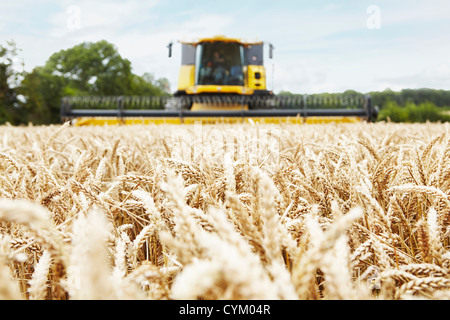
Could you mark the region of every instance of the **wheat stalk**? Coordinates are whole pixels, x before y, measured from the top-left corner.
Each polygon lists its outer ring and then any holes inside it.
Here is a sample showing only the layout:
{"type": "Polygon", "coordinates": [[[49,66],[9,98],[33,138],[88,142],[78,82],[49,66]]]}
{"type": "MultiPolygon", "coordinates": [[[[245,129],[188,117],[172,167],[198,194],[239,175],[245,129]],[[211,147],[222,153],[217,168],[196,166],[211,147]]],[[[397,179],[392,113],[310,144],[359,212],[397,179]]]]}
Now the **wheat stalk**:
{"type": "Polygon", "coordinates": [[[29,282],[30,287],[29,288],[30,299],[35,300],[41,300],[45,299],[47,291],[47,287],[48,275],[51,262],[51,257],[49,251],[44,251],[38,263],[35,268],[32,278],[29,282]]]}

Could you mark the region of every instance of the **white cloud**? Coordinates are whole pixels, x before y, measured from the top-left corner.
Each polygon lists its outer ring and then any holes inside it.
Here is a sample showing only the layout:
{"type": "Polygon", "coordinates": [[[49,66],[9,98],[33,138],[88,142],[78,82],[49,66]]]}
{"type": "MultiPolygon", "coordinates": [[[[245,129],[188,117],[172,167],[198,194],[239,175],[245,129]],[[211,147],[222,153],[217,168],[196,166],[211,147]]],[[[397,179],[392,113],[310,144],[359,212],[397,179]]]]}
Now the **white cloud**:
{"type": "Polygon", "coordinates": [[[386,26],[408,22],[413,22],[417,24],[434,22],[438,20],[447,20],[450,9],[450,3],[446,0],[431,0],[427,1],[390,1],[387,3],[379,5],[381,12],[383,25],[386,26]]]}
{"type": "Polygon", "coordinates": [[[394,90],[394,88],[421,88],[430,87],[438,89],[448,89],[450,86],[450,68],[449,64],[445,63],[439,64],[430,64],[425,68],[416,73],[411,73],[398,76],[388,76],[379,79],[385,86],[390,88],[394,90]]]}

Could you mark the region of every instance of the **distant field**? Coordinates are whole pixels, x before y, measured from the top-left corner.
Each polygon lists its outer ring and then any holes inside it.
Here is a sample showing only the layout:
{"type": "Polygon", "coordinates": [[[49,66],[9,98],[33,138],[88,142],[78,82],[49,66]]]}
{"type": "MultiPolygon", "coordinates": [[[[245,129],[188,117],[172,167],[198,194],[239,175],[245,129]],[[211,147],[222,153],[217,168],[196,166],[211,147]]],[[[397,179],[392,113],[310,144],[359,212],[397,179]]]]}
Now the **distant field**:
{"type": "Polygon", "coordinates": [[[450,293],[450,126],[446,124],[359,124],[285,125],[218,125],[91,127],[0,127],[0,299],[366,299],[450,299],[450,293]]]}

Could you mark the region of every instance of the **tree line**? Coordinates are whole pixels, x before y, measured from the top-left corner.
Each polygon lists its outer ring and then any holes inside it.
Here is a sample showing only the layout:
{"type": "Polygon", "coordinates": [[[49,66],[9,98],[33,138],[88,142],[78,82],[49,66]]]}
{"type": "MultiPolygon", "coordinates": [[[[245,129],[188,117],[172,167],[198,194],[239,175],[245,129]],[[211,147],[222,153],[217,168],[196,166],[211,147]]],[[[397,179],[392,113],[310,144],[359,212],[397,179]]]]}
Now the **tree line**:
{"type": "MultiPolygon", "coordinates": [[[[165,78],[156,79],[152,73],[137,75],[132,72],[131,62],[119,54],[117,48],[109,42],[103,40],[96,42],[84,42],[66,50],[61,50],[51,55],[44,65],[35,67],[30,73],[20,69],[20,62],[19,50],[13,40],[0,46],[0,125],[8,122],[15,125],[28,123],[39,124],[59,123],[61,97],[74,96],[97,95],[103,96],[132,95],[141,95],[162,96],[169,95],[169,81],[165,78]]],[[[380,108],[379,120],[387,120],[397,122],[450,121],[450,90],[422,89],[404,89],[398,92],[390,90],[367,92],[371,95],[373,104],[380,108]]],[[[332,97],[336,95],[362,95],[362,93],[352,90],[348,90],[342,93],[330,93],[314,94],[318,97],[332,97]]],[[[278,95],[296,95],[296,93],[281,91],[278,95]]]]}
{"type": "Polygon", "coordinates": [[[57,52],[51,55],[44,65],[35,67],[31,72],[25,72],[20,66],[19,50],[13,40],[4,45],[0,45],[0,124],[8,122],[15,125],[28,123],[39,124],[60,123],[60,108],[61,98],[65,96],[108,95],[151,95],[158,96],[169,95],[169,81],[165,78],[156,79],[150,72],[139,75],[133,74],[131,63],[128,59],[122,57],[114,45],[103,40],[96,42],[84,42],[71,48],[57,52]]]}
{"type": "MultiPolygon", "coordinates": [[[[404,89],[400,91],[394,91],[388,88],[382,91],[373,91],[365,93],[358,92],[354,90],[348,90],[342,93],[326,93],[314,94],[308,95],[318,98],[326,98],[331,101],[333,97],[346,96],[354,97],[369,94],[372,100],[372,105],[377,106],[380,110],[377,121],[406,122],[427,122],[425,121],[435,122],[439,121],[444,122],[450,122],[450,90],[442,90],[425,88],[415,89],[404,89]]],[[[277,94],[288,96],[297,94],[287,91],[282,91],[277,94]]]]}

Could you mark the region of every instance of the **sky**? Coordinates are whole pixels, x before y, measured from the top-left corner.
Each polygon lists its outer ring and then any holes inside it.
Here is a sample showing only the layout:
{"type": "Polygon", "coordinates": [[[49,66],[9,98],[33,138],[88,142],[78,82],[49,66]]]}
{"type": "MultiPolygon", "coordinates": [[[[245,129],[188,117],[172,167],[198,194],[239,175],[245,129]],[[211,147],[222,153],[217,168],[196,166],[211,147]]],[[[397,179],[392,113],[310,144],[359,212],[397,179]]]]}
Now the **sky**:
{"type": "Polygon", "coordinates": [[[429,88],[450,90],[450,0],[340,0],[293,1],[239,0],[216,1],[160,0],[99,0],[95,1],[45,0],[1,0],[0,5],[0,44],[13,39],[20,50],[19,57],[23,60],[26,71],[31,71],[34,67],[43,65],[52,54],[62,49],[67,49],[85,41],[95,42],[103,39],[115,45],[122,56],[131,61],[133,73],[141,75],[148,71],[158,78],[164,77],[169,80],[172,92],[176,90],[180,60],[180,46],[177,41],[217,35],[260,40],[275,45],[274,59],[265,58],[268,80],[268,87],[276,92],[283,90],[298,93],[342,92],[349,89],[361,92],[381,91],[387,88],[397,91],[407,88],[429,88]],[[173,56],[169,59],[166,45],[174,41],[173,56]]]}

